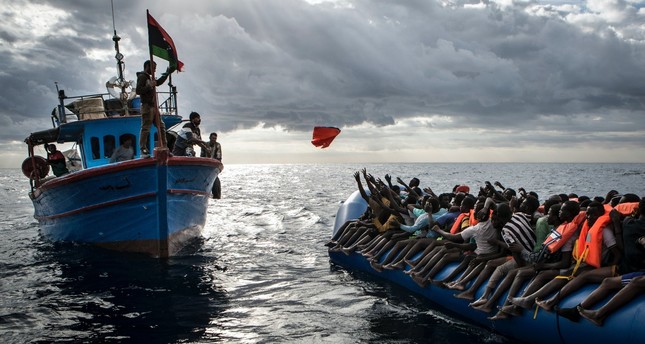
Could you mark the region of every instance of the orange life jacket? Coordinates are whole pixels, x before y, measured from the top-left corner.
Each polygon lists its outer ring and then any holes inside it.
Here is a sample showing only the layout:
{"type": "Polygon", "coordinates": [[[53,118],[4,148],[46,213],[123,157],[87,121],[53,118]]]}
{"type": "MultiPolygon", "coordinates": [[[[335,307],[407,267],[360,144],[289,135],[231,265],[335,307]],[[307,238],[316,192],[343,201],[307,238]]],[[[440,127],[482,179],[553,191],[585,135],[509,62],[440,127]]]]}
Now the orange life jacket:
{"type": "Polygon", "coordinates": [[[471,209],[469,213],[469,226],[473,226],[477,224],[479,222],[476,217],[474,209],[471,209]]]}
{"type": "Polygon", "coordinates": [[[613,209],[617,210],[621,215],[626,216],[633,216],[637,213],[639,202],[630,202],[626,203],[622,203],[617,205],[613,209]]]}
{"type": "Polygon", "coordinates": [[[581,212],[570,222],[562,224],[556,228],[557,235],[561,238],[557,239],[554,233],[552,233],[545,238],[544,245],[547,245],[548,249],[552,253],[554,253],[561,249],[564,245],[576,232],[578,228],[585,219],[585,212],[581,212]]]}
{"type": "Polygon", "coordinates": [[[606,213],[597,219],[590,228],[587,221],[585,221],[581,230],[576,247],[573,253],[573,257],[577,260],[583,259],[587,264],[597,268],[601,268],[601,262],[603,239],[603,230],[611,221],[610,216],[606,213]]]}
{"type": "MultiPolygon", "coordinates": [[[[462,229],[462,225],[461,225],[464,220],[465,217],[471,216],[471,214],[473,210],[469,211],[471,212],[460,213],[460,214],[455,221],[452,226],[450,232],[452,234],[456,234],[460,233],[462,229]]],[[[470,217],[471,222],[473,218],[474,217],[470,217]]]]}

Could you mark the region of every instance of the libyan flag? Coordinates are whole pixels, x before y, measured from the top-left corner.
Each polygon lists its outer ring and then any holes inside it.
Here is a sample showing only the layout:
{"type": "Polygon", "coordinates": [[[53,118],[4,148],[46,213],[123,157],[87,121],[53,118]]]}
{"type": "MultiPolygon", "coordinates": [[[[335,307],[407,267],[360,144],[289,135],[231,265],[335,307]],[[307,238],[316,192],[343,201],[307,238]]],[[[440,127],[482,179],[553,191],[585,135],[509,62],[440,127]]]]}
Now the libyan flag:
{"type": "Polygon", "coordinates": [[[174,43],[172,39],[153,17],[148,12],[147,17],[149,40],[150,50],[151,54],[159,57],[165,60],[169,61],[171,67],[174,67],[177,71],[181,71],[183,67],[183,62],[179,61],[174,43]]]}

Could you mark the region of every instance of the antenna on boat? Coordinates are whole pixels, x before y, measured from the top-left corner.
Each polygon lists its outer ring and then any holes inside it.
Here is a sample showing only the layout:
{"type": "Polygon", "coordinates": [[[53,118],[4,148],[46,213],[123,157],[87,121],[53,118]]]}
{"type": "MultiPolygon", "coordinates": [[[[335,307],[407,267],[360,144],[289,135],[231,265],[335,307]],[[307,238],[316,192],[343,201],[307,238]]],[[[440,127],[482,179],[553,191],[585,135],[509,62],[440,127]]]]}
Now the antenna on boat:
{"type": "Polygon", "coordinates": [[[115,22],[114,7],[113,0],[111,0],[111,4],[113,25],[113,33],[114,31],[113,39],[116,52],[115,57],[117,61],[117,77],[113,77],[106,83],[106,87],[111,95],[120,100],[124,109],[124,113],[127,113],[127,101],[135,97],[135,93],[132,89],[132,81],[125,80],[124,75],[124,61],[123,63],[124,56],[120,51],[119,44],[120,38],[117,34],[115,22]],[[121,92],[115,93],[114,88],[119,88],[121,92]]]}

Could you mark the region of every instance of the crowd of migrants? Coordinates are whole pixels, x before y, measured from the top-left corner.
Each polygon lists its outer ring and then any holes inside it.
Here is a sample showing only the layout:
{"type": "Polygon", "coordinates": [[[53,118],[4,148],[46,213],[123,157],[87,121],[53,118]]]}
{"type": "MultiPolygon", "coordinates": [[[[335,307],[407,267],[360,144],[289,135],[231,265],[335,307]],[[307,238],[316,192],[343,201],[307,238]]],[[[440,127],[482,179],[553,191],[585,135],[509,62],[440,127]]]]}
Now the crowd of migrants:
{"type": "Polygon", "coordinates": [[[435,194],[431,188],[419,188],[419,179],[414,178],[407,184],[398,177],[394,186],[390,175],[384,175],[385,182],[363,170],[354,174],[361,195],[368,205],[367,211],[358,219],[346,222],[327,245],[332,252],[342,252],[348,255],[355,251],[366,257],[374,269],[403,269],[421,288],[431,284],[460,291],[455,297],[471,301],[469,307],[492,314],[489,319],[498,320],[520,315],[523,311],[535,307],[555,312],[573,321],[578,321],[583,317],[600,327],[608,315],[645,291],[645,199],[633,194],[620,194],[613,189],[603,196],[579,196],[574,193],[551,195],[541,203],[537,193],[520,189],[505,188],[500,182],[487,182],[474,194],[467,185],[456,185],[450,193],[435,194]],[[589,283],[599,283],[598,287],[575,308],[559,308],[559,301],[589,283]],[[434,278],[446,265],[453,262],[459,262],[454,271],[440,281],[434,278]],[[486,282],[482,296],[475,301],[475,293],[486,282]],[[599,308],[591,309],[613,293],[613,297],[599,308]],[[495,307],[507,290],[509,294],[501,306],[495,307]],[[368,194],[361,183],[361,173],[368,188],[368,194]]]}

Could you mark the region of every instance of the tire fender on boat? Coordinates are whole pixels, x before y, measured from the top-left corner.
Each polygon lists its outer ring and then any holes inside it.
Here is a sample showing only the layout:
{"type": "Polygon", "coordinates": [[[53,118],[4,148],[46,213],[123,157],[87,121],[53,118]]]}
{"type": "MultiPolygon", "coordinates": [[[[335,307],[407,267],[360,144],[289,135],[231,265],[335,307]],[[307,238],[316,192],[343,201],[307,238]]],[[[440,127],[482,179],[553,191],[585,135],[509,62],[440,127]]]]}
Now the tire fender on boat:
{"type": "Polygon", "coordinates": [[[34,156],[25,159],[21,166],[22,171],[25,176],[31,179],[35,179],[36,174],[41,179],[47,176],[50,169],[49,165],[44,157],[40,156],[34,156]]]}

